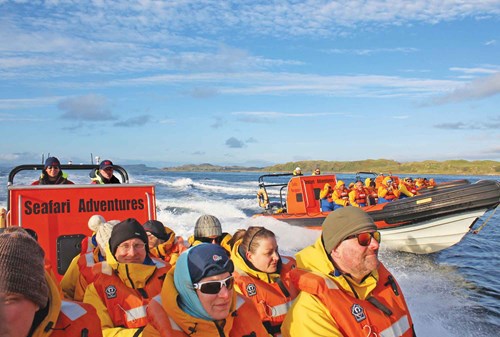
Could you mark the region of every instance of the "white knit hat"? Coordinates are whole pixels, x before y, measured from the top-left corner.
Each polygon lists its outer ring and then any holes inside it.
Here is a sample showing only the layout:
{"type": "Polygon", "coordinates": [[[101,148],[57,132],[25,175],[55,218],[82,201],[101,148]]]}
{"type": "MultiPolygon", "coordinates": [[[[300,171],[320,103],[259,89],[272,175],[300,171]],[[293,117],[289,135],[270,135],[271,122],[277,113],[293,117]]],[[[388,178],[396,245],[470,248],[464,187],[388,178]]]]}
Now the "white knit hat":
{"type": "Polygon", "coordinates": [[[92,232],[96,232],[99,226],[107,221],[105,219],[103,216],[97,214],[92,216],[91,216],[89,220],[88,221],[88,227],[92,232]]]}
{"type": "Polygon", "coordinates": [[[111,235],[112,230],[114,226],[120,222],[119,220],[110,220],[110,221],[103,223],[97,228],[96,233],[96,240],[102,256],[105,256],[105,250],[111,235]]]}

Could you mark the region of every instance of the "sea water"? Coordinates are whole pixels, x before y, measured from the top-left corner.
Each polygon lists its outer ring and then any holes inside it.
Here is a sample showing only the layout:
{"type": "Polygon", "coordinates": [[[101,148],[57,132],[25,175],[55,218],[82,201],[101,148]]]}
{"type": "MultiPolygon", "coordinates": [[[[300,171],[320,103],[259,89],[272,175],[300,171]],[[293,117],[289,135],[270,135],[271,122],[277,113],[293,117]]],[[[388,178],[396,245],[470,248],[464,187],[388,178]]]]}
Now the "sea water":
{"type": "MultiPolygon", "coordinates": [[[[384,250],[382,241],[380,259],[395,276],[403,290],[412,315],[418,336],[499,336],[500,327],[500,212],[494,214],[479,235],[469,234],[458,244],[441,252],[427,255],[418,255],[384,250]]],[[[282,255],[292,255],[306,246],[313,243],[319,235],[318,231],[295,227],[269,218],[252,218],[253,214],[261,212],[256,197],[259,173],[183,172],[169,172],[158,170],[138,170],[132,167],[129,171],[130,183],[154,183],[157,201],[157,218],[185,239],[192,234],[195,221],[202,214],[212,214],[220,219],[225,232],[233,233],[237,229],[255,225],[264,226],[274,231],[278,238],[279,249],[282,255]]],[[[434,178],[438,182],[460,179],[469,179],[472,183],[481,179],[498,180],[500,177],[426,175],[427,178],[434,178]]],[[[0,168],[0,207],[6,207],[8,168],[0,168]]],[[[28,184],[37,178],[37,172],[23,172],[15,177],[15,185],[28,184]]],[[[77,183],[89,183],[88,174],[80,174],[70,171],[70,179],[77,183]]],[[[347,184],[355,180],[355,175],[338,174],[338,179],[344,180],[347,184]]],[[[488,212],[475,226],[481,225],[492,212],[488,212]]]]}

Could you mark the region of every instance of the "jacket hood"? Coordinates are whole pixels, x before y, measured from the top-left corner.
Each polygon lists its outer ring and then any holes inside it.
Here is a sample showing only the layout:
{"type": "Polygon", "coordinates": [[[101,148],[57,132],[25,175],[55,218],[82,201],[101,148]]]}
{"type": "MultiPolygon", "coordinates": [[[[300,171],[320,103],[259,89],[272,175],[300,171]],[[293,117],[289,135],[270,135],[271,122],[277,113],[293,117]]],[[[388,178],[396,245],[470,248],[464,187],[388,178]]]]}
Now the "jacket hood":
{"type": "MultiPolygon", "coordinates": [[[[213,321],[210,321],[194,317],[186,313],[179,307],[178,302],[179,293],[176,288],[174,282],[174,278],[175,266],[168,271],[160,296],[163,308],[166,312],[185,333],[196,333],[192,331],[193,329],[198,333],[195,335],[210,337],[220,336],[220,335],[213,321]]],[[[224,329],[224,336],[229,336],[233,325],[233,313],[236,307],[236,291],[233,290],[233,297],[230,311],[225,321],[224,329]]]]}
{"type": "Polygon", "coordinates": [[[378,273],[377,271],[373,271],[370,276],[366,277],[364,281],[360,284],[354,281],[353,279],[337,270],[331,261],[328,257],[320,236],[313,245],[307,247],[296,254],[297,267],[326,275],[336,283],[340,288],[354,296],[353,289],[355,290],[360,299],[365,299],[370,294],[377,285],[378,273]]]}
{"type": "Polygon", "coordinates": [[[266,273],[255,269],[251,267],[245,257],[242,256],[240,248],[242,241],[241,239],[234,244],[233,249],[231,253],[231,258],[234,263],[236,268],[239,269],[240,275],[242,271],[250,276],[268,283],[271,283],[281,276],[280,275],[279,272],[281,269],[282,264],[281,255],[278,264],[276,273],[266,273]]]}
{"type": "Polygon", "coordinates": [[[335,186],[336,189],[340,188],[342,185],[346,185],[345,184],[342,180],[338,180],[335,186]]]}
{"type": "Polygon", "coordinates": [[[61,309],[62,299],[60,289],[46,270],[45,274],[45,278],[49,289],[49,305],[47,314],[42,321],[35,330],[32,335],[32,337],[43,337],[48,336],[52,333],[52,329],[46,329],[49,325],[51,326],[55,325],[58,319],[61,309]]]}

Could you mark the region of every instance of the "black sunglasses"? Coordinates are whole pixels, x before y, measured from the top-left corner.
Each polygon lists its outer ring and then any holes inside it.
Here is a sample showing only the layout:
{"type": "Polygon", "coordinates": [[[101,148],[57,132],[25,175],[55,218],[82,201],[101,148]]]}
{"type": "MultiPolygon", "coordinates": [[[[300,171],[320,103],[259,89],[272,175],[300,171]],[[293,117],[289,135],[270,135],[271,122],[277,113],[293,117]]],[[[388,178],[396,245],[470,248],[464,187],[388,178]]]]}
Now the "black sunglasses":
{"type": "Polygon", "coordinates": [[[60,169],[59,166],[47,166],[47,169],[60,169]]]}
{"type": "Polygon", "coordinates": [[[221,242],[223,237],[222,235],[212,238],[206,237],[196,237],[195,240],[205,243],[215,243],[220,245],[221,242]]]}
{"type": "Polygon", "coordinates": [[[352,239],[353,238],[357,238],[359,245],[363,246],[365,247],[370,245],[372,237],[379,243],[381,242],[381,234],[378,230],[374,232],[366,232],[352,235],[345,238],[344,240],[352,239]]]}
{"type": "Polygon", "coordinates": [[[229,291],[233,288],[234,282],[234,278],[233,276],[229,276],[228,278],[222,280],[212,281],[194,283],[193,285],[194,289],[198,289],[201,292],[205,294],[218,294],[224,285],[229,291]]]}

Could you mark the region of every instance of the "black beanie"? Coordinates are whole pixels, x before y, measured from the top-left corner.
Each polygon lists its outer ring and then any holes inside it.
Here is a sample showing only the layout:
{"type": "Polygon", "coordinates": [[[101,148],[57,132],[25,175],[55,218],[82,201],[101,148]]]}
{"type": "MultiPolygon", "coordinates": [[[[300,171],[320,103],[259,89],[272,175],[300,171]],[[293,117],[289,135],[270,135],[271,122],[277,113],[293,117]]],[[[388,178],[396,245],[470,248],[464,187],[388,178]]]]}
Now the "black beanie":
{"type": "Polygon", "coordinates": [[[121,243],[130,239],[137,238],[141,239],[145,243],[146,247],[147,254],[149,250],[148,243],[148,238],[145,230],[141,224],[137,220],[133,218],[129,218],[115,225],[112,230],[109,242],[110,249],[113,255],[114,255],[118,247],[121,243]]]}

